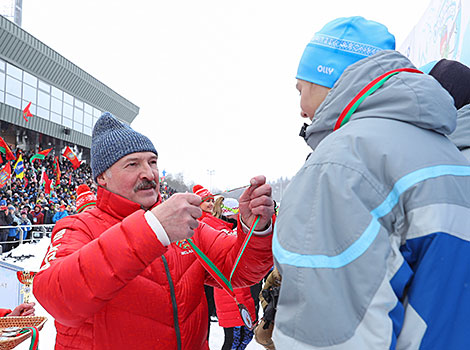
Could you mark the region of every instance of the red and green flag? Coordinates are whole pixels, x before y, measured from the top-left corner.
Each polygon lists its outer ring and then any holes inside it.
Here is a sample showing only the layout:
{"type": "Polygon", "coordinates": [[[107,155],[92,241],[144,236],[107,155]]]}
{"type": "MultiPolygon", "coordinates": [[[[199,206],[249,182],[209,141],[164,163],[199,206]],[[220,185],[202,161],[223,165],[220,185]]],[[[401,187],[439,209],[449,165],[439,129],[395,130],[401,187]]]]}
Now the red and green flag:
{"type": "Polygon", "coordinates": [[[51,187],[52,179],[49,179],[46,173],[47,172],[44,172],[43,177],[45,183],[45,187],[44,191],[46,194],[50,194],[51,190],[51,187]]]}
{"type": "Polygon", "coordinates": [[[30,158],[30,162],[33,163],[34,160],[37,159],[44,160],[45,158],[49,153],[52,149],[53,148],[51,148],[39,152],[34,155],[30,158]]]}
{"type": "MultiPolygon", "coordinates": [[[[14,154],[12,152],[8,145],[4,140],[4,139],[0,137],[0,152],[5,154],[7,160],[16,160],[16,158],[14,154]]],[[[0,156],[0,164],[3,162],[0,156]]]]}
{"type": "Polygon", "coordinates": [[[58,156],[56,156],[54,162],[54,167],[56,175],[55,184],[56,188],[60,183],[61,173],[60,167],[59,160],[58,156]]]}
{"type": "Polygon", "coordinates": [[[4,186],[10,178],[11,176],[11,167],[9,162],[7,162],[5,166],[0,170],[0,188],[4,186]]]}
{"type": "Polygon", "coordinates": [[[71,149],[67,146],[63,154],[61,154],[71,162],[74,169],[77,169],[80,165],[81,163],[71,149]]]}

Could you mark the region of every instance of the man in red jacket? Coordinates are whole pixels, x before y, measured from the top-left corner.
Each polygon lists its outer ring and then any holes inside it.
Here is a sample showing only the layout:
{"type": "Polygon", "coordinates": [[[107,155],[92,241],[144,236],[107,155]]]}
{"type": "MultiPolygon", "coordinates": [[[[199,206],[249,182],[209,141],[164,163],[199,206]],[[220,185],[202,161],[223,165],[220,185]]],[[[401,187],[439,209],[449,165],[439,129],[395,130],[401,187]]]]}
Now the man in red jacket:
{"type": "Polygon", "coordinates": [[[204,294],[203,283],[217,285],[199,262],[186,239],[190,238],[226,276],[230,275],[234,262],[252,223],[260,216],[256,229],[240,260],[232,279],[232,285],[239,287],[256,283],[266,274],[272,264],[271,240],[273,205],[270,187],[263,176],[254,177],[250,182],[251,186],[240,196],[240,235],[231,237],[197,221],[201,214],[200,197],[192,193],[175,194],[162,204],[159,192],[159,175],[157,165],[157,152],[150,140],[119,121],[109,113],[104,113],[94,126],[91,151],[91,166],[94,180],[99,184],[96,208],[60,220],[54,228],[49,249],[34,282],[34,294],[43,307],[54,317],[57,331],[56,350],[67,349],[140,349],[207,349],[207,306],[204,294]]]}

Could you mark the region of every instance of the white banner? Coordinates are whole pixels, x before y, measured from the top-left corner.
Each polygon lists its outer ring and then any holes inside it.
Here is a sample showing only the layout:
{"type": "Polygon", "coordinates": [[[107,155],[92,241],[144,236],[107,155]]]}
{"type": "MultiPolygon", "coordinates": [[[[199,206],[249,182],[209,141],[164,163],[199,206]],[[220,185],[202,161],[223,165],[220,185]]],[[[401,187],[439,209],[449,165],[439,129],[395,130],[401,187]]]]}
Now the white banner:
{"type": "Polygon", "coordinates": [[[432,0],[428,8],[423,16],[399,49],[403,54],[410,58],[414,65],[418,68],[432,61],[436,61],[442,58],[455,60],[470,66],[470,0],[432,0]]]}
{"type": "Polygon", "coordinates": [[[21,293],[21,284],[17,277],[17,271],[23,271],[23,268],[10,264],[0,261],[0,308],[13,310],[17,306],[22,303],[23,297],[21,293]]]}

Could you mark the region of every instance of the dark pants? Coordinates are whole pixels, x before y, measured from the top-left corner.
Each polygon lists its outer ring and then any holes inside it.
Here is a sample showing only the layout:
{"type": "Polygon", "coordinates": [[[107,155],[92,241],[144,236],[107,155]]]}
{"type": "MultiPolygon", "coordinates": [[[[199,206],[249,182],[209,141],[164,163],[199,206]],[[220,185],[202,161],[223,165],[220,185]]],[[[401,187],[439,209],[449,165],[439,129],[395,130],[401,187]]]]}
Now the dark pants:
{"type": "Polygon", "coordinates": [[[211,286],[204,285],[204,288],[207,302],[208,306],[208,325],[207,340],[209,339],[210,329],[211,316],[216,316],[216,310],[214,298],[213,287],[211,286]]]}
{"type": "Polygon", "coordinates": [[[244,350],[251,341],[254,334],[252,330],[250,330],[244,326],[224,328],[224,332],[225,336],[224,343],[221,350],[229,350],[233,349],[240,350],[244,350]]]}

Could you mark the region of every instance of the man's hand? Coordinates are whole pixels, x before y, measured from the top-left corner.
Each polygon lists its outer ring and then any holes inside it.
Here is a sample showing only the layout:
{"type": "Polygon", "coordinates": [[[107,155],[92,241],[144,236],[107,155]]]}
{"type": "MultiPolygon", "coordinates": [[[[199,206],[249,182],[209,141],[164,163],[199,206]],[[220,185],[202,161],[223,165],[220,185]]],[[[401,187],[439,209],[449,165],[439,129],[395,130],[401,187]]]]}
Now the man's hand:
{"type": "Polygon", "coordinates": [[[168,200],[150,210],[156,216],[169,238],[170,242],[173,242],[192,237],[194,231],[199,225],[197,219],[202,215],[202,211],[199,206],[201,202],[201,198],[196,195],[188,193],[179,193],[172,195],[168,200]]]}
{"type": "Polygon", "coordinates": [[[18,306],[9,314],[6,316],[34,316],[35,310],[34,308],[35,304],[34,302],[30,303],[25,303],[21,304],[18,306]]]}
{"type": "Polygon", "coordinates": [[[260,220],[255,228],[258,231],[266,229],[266,226],[269,224],[274,213],[274,203],[271,197],[272,190],[270,185],[266,184],[266,180],[265,176],[260,175],[250,179],[250,187],[245,190],[239,199],[239,207],[241,219],[246,225],[250,227],[258,215],[260,216],[260,220]]]}

